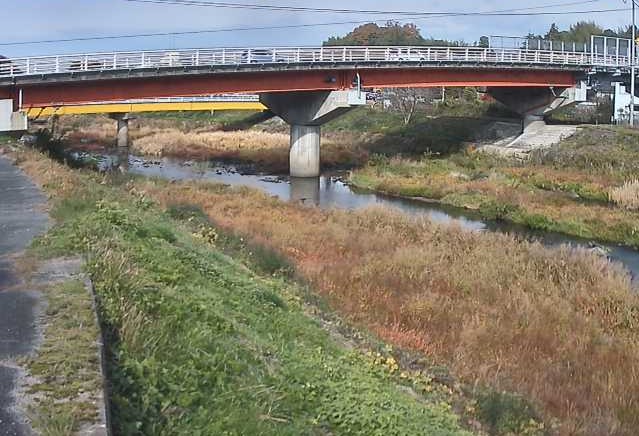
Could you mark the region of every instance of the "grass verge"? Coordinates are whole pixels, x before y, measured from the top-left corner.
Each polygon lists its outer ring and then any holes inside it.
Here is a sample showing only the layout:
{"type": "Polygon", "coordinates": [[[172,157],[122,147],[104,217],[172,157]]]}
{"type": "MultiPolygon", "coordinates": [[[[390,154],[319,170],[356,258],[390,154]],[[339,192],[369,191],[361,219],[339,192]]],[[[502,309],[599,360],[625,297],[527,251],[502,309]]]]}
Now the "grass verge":
{"type": "Polygon", "coordinates": [[[87,423],[92,424],[98,420],[97,399],[102,388],[102,382],[98,357],[99,351],[96,342],[100,336],[92,304],[92,297],[82,281],[71,280],[53,285],[46,292],[47,306],[45,318],[44,340],[35,354],[26,361],[29,375],[34,381],[25,393],[33,399],[29,414],[36,430],[43,436],[67,436],[80,430],[81,426],[87,423]]]}

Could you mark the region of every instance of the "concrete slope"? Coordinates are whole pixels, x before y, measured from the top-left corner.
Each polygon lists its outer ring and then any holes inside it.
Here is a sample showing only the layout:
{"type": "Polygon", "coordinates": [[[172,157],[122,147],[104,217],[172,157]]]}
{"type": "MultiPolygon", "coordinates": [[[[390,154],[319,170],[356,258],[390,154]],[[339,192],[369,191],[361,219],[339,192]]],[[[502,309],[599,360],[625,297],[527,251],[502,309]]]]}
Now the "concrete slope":
{"type": "Polygon", "coordinates": [[[525,159],[531,151],[538,149],[548,148],[575,134],[579,126],[559,125],[548,125],[541,121],[537,121],[529,125],[523,133],[514,139],[510,138],[491,144],[480,147],[484,151],[494,153],[504,156],[510,156],[525,159]]]}

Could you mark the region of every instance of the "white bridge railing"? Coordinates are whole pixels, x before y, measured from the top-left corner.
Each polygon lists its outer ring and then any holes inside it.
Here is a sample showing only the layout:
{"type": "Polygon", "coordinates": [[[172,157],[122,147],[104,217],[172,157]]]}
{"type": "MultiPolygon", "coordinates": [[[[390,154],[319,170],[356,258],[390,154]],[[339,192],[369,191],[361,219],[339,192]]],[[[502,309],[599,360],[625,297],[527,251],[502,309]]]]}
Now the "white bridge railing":
{"type": "Polygon", "coordinates": [[[78,54],[0,59],[0,77],[7,77],[90,71],[102,71],[173,68],[180,67],[286,64],[376,63],[389,62],[412,64],[431,64],[448,63],[471,64],[536,65],[589,67],[593,66],[622,67],[629,66],[629,56],[597,54],[590,52],[530,50],[524,49],[467,47],[413,47],[351,46],[347,47],[289,48],[228,48],[171,50],[78,54]]]}

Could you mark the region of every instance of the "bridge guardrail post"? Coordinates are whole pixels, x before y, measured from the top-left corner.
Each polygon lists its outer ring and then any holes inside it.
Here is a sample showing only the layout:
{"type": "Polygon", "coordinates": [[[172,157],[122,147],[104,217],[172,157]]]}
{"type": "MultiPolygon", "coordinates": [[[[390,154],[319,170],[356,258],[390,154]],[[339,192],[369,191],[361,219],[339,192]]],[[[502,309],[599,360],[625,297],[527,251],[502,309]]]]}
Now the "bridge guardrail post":
{"type": "Polygon", "coordinates": [[[30,74],[31,70],[30,65],[30,58],[27,58],[26,61],[26,73],[29,74],[30,74]]]}
{"type": "Polygon", "coordinates": [[[199,63],[200,53],[199,49],[195,51],[195,57],[194,64],[195,66],[199,66],[199,63]]]}
{"type": "Polygon", "coordinates": [[[345,62],[346,60],[346,47],[344,47],[342,51],[343,51],[342,56],[343,54],[342,58],[342,61],[345,62]]]}
{"type": "Polygon", "coordinates": [[[113,55],[112,64],[112,68],[113,70],[117,69],[117,53],[114,53],[113,55]]]}
{"type": "Polygon", "coordinates": [[[56,56],[55,59],[55,72],[58,73],[60,72],[60,67],[59,56],[56,56]]]}

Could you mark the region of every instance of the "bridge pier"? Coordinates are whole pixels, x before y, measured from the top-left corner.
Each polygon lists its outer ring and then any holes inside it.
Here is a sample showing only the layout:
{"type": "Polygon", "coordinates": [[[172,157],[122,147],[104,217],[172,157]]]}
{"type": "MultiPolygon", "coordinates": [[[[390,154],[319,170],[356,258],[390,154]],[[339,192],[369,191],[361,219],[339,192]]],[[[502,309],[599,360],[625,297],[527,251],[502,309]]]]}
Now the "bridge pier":
{"type": "Polygon", "coordinates": [[[290,128],[290,150],[289,154],[290,174],[291,177],[317,177],[320,173],[320,140],[321,126],[313,126],[297,125],[293,124],[290,128]]]}
{"type": "Polygon", "coordinates": [[[290,134],[289,169],[291,177],[318,177],[320,173],[320,141],[321,125],[345,113],[355,107],[366,103],[365,94],[357,90],[345,90],[341,91],[317,91],[295,92],[266,93],[260,95],[260,102],[285,121],[291,126],[290,134]]]}
{"type": "Polygon", "coordinates": [[[579,82],[576,87],[497,87],[489,88],[488,91],[491,96],[518,114],[522,117],[522,131],[525,131],[533,126],[544,122],[544,117],[557,109],[587,100],[586,91],[586,84],[583,82],[579,82]]]}
{"type": "Polygon", "coordinates": [[[129,147],[129,120],[134,118],[130,114],[126,113],[115,113],[110,115],[111,118],[116,120],[117,124],[116,143],[117,147],[129,147]]]}

